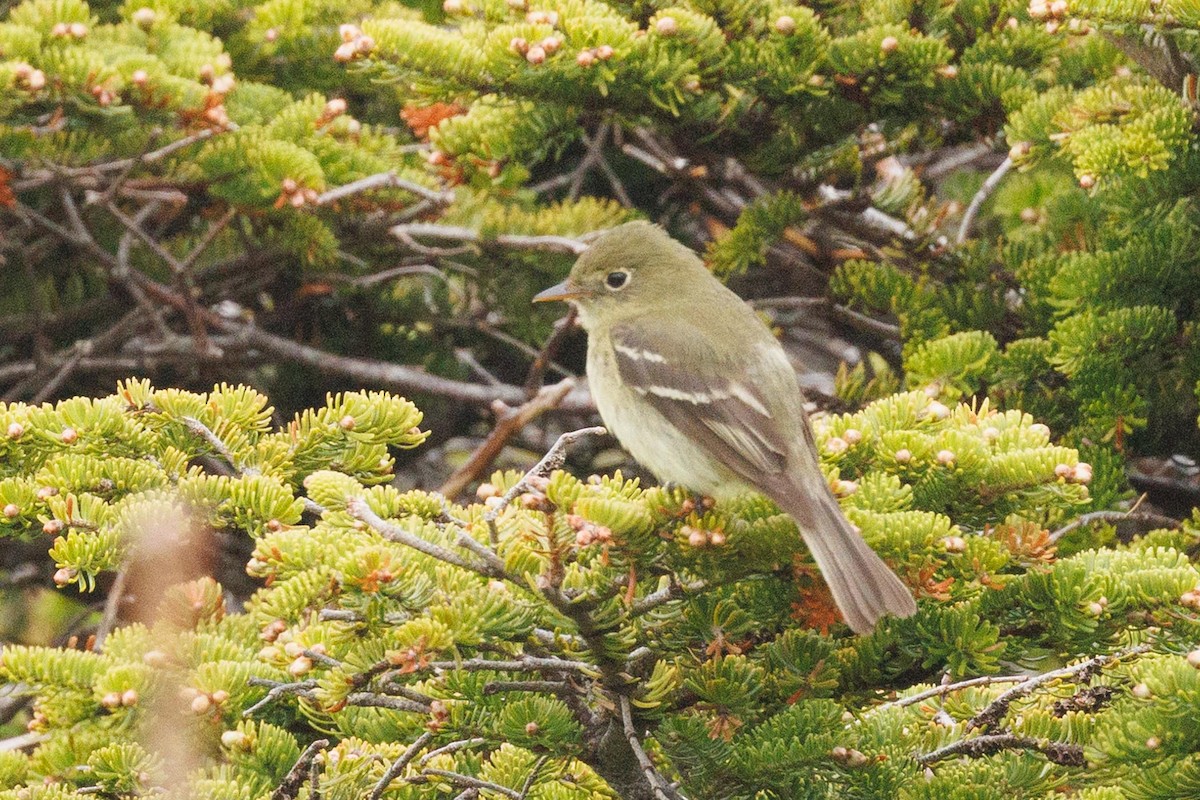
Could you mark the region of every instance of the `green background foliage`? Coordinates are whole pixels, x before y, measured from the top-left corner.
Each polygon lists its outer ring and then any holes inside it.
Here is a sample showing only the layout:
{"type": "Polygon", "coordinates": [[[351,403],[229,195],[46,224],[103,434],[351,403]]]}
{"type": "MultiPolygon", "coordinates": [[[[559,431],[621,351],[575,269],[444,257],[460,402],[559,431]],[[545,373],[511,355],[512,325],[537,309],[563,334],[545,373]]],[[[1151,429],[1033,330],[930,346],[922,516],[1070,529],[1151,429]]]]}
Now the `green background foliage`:
{"type": "Polygon", "coordinates": [[[689,798],[1174,798],[1198,795],[1196,520],[1130,537],[1104,525],[1050,532],[1126,497],[1125,457],[1195,448],[1197,407],[1195,12],[1185,2],[905,2],[453,0],[437,5],[325,0],[124,1],[26,0],[0,15],[0,506],[3,544],[48,556],[65,599],[31,603],[45,621],[83,611],[82,622],[7,624],[0,670],[11,694],[32,696],[20,749],[0,752],[0,797],[129,796],[310,797],[304,749],[327,737],[316,763],[321,796],[598,798],[654,796],[628,739],[644,742],[654,768],[689,798]],[[712,507],[680,490],[645,486],[618,473],[587,482],[560,471],[531,482],[499,471],[473,504],[392,486],[398,458],[432,434],[449,437],[474,419],[454,402],[518,401],[551,317],[527,307],[532,292],[560,278],[588,233],[643,214],[661,219],[735,286],[753,296],[829,293],[833,319],[884,355],[838,373],[845,412],[815,421],[824,467],[848,514],[918,595],[920,613],[855,639],[839,624],[790,520],[758,497],[712,507]],[[996,704],[1009,683],[961,687],[906,702],[940,680],[1036,673],[1111,654],[1127,654],[996,704]],[[157,573],[142,598],[144,619],[86,602],[157,573]],[[99,644],[50,642],[41,627],[101,631],[99,644]],[[344,390],[368,376],[414,397],[344,390]],[[179,555],[221,552],[237,571],[179,555]],[[963,210],[991,172],[982,209],[963,210]],[[382,361],[421,368],[396,378],[382,361]],[[363,358],[356,373],[334,356],[363,358]]]}

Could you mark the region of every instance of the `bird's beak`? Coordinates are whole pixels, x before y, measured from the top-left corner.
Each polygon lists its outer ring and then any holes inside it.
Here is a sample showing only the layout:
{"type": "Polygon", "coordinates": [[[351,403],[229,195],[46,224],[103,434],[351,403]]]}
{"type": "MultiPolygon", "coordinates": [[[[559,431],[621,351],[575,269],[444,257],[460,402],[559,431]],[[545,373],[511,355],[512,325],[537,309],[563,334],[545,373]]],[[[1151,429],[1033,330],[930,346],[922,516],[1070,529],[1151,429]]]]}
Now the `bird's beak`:
{"type": "Polygon", "coordinates": [[[540,292],[532,298],[532,302],[564,301],[575,299],[582,296],[585,293],[568,279],[563,281],[540,292]]]}

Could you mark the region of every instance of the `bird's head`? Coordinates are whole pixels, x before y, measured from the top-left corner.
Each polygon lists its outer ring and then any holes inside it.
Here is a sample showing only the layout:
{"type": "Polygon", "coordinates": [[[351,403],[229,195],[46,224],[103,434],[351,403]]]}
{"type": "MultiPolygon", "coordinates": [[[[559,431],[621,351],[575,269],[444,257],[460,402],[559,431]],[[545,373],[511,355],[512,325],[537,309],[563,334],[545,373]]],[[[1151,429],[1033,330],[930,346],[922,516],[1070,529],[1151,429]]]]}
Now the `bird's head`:
{"type": "Polygon", "coordinates": [[[611,324],[646,314],[663,313],[665,309],[687,305],[688,293],[712,278],[695,253],[669,236],[661,227],[645,221],[636,221],[623,224],[604,233],[579,257],[566,280],[539,293],[533,298],[534,302],[560,300],[572,302],[578,307],[582,324],[588,329],[598,323],[611,324]]]}

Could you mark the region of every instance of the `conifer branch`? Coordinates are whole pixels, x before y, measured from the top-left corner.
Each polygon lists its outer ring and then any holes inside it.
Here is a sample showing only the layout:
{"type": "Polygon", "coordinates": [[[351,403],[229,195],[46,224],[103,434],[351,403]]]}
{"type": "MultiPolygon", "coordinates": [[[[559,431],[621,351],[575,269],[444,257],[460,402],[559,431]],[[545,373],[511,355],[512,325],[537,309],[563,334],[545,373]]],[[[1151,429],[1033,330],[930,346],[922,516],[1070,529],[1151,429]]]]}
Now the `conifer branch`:
{"type": "Polygon", "coordinates": [[[532,483],[535,479],[548,477],[553,471],[562,467],[566,460],[568,448],[576,442],[589,436],[607,435],[607,429],[600,426],[594,426],[562,434],[537,464],[533,467],[513,486],[503,495],[498,503],[485,514],[485,518],[492,527],[496,520],[517,496],[533,488],[532,483]]]}

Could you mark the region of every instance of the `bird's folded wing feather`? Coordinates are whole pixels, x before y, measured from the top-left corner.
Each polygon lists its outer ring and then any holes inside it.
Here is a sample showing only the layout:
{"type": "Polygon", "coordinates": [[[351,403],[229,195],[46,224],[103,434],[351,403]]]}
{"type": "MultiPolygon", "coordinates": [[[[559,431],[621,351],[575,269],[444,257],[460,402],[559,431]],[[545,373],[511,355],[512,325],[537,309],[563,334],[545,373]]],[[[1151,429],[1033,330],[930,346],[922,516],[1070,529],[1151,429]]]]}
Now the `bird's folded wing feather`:
{"type": "Polygon", "coordinates": [[[643,397],[669,421],[735,473],[750,480],[784,471],[793,443],[790,439],[791,421],[779,417],[801,407],[799,393],[783,353],[766,347],[754,349],[752,357],[735,364],[721,357],[685,326],[659,322],[648,325],[614,327],[612,334],[614,353],[622,383],[643,397]],[[790,390],[794,397],[779,397],[790,390]],[[781,379],[779,363],[786,368],[781,379]]]}

